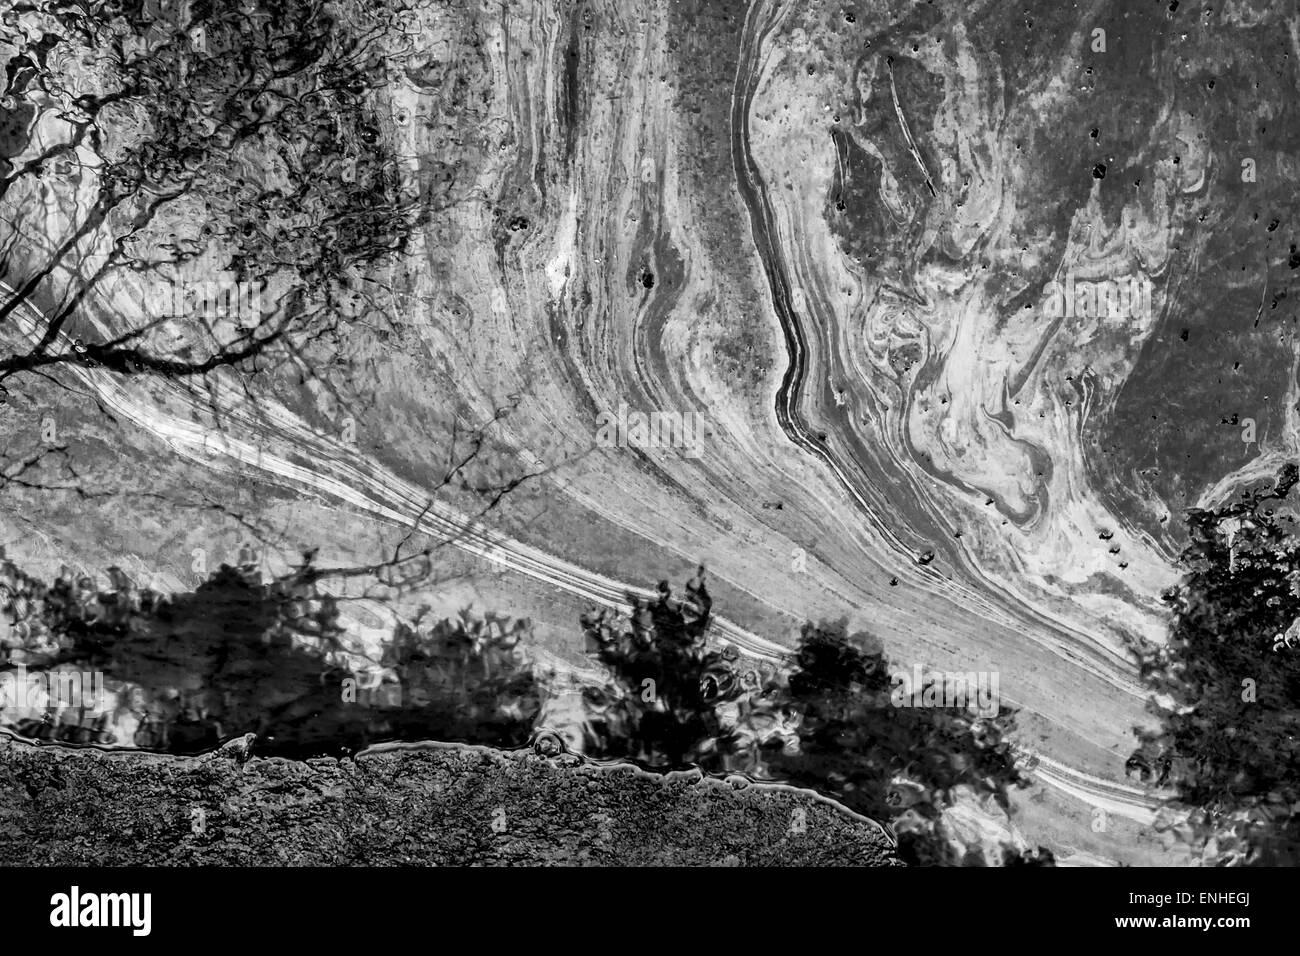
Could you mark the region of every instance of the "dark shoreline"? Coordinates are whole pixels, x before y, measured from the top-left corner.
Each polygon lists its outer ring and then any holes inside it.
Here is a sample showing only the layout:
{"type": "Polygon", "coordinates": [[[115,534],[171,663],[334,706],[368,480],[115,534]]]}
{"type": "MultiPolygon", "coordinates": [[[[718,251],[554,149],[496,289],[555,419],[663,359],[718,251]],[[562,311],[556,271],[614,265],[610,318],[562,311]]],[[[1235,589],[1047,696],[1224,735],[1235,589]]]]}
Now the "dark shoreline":
{"type": "Polygon", "coordinates": [[[440,745],[371,750],[354,758],[297,760],[254,757],[245,761],[227,751],[196,757],[36,745],[0,736],[0,865],[57,866],[200,865],[387,865],[866,866],[899,865],[889,842],[876,826],[807,791],[782,786],[721,781],[692,774],[656,775],[628,766],[606,766],[479,747],[440,745]]]}

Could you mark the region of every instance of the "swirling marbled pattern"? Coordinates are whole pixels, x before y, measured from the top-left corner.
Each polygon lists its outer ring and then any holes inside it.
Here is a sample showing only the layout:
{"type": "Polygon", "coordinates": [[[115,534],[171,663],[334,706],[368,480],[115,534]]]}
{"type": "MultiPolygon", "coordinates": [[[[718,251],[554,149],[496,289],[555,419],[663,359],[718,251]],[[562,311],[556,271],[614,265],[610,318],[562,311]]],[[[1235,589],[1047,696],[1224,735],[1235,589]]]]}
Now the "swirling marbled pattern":
{"type": "MultiPolygon", "coordinates": [[[[707,566],[726,637],[768,656],[792,644],[799,621],[843,616],[880,636],[893,659],[956,670],[999,670],[1004,697],[1021,708],[1021,740],[1043,755],[1042,787],[1020,805],[1019,826],[1067,858],[1148,862],[1166,857],[1148,824],[1153,798],[1124,782],[1123,765],[1145,702],[1125,640],[1162,636],[1159,592],[1175,580],[1181,509],[1221,497],[1296,452],[1290,190],[1298,169],[1294,108],[1300,24],[1279,5],[1238,0],[1213,10],[1097,2],[1066,10],[1052,3],[534,2],[423,5],[408,54],[383,91],[383,140],[413,182],[440,190],[428,221],[392,274],[392,328],[351,330],[346,367],[321,369],[311,382],[274,369],[253,381],[145,385],[79,370],[77,387],[113,412],[119,454],[222,496],[231,477],[253,489],[239,507],[280,532],[283,554],[310,543],[338,560],[374,561],[412,531],[497,560],[502,576],[462,562],[424,600],[504,605],[534,614],[556,660],[579,660],[575,609],[584,601],[618,604],[622,589],[707,566]],[[490,515],[466,526],[475,499],[436,480],[453,422],[488,423],[501,471],[526,478],[490,515]],[[675,448],[601,447],[597,422],[618,408],[702,415],[706,438],[699,458],[675,448]],[[1063,279],[1150,281],[1152,311],[1128,318],[1049,314],[1044,285],[1063,279]],[[1089,828],[1094,804],[1117,814],[1106,833],[1089,828]],[[354,417],[358,442],[337,440],[342,413],[354,417]],[[1258,422],[1258,444],[1243,445],[1238,421],[1258,422]]],[[[6,223],[42,223],[32,247],[52,248],[84,214],[85,194],[9,194],[6,223]]],[[[154,569],[181,568],[193,539],[119,534],[107,557],[154,569]]],[[[51,511],[28,556],[46,561],[74,538],[71,520],[51,511]]],[[[110,330],[145,304],[133,295],[100,303],[94,321],[110,330]]],[[[138,523],[146,507],[124,490],[113,496],[116,523],[138,523]]],[[[35,141],[60,135],[57,119],[37,118],[35,141]]]]}

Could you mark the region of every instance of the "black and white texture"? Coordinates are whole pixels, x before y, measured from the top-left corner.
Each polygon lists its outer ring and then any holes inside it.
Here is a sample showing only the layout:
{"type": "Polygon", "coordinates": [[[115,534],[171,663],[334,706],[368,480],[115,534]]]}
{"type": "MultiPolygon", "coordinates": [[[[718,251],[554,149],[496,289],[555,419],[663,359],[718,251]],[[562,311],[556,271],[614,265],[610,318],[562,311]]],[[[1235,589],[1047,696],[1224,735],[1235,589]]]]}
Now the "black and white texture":
{"type": "Polygon", "coordinates": [[[365,862],[717,863],[1180,864],[1293,860],[1300,798],[1299,582],[1289,466],[1300,452],[1297,318],[1300,20],[1288,2],[679,0],[0,1],[0,691],[1,767],[45,782],[0,790],[11,862],[110,861],[93,847],[98,823],[50,805],[68,774],[95,780],[114,801],[137,789],[181,822],[150,834],[156,862],[319,862],[333,826],[359,841],[384,813],[401,819],[407,786],[432,807],[462,772],[493,780],[453,831],[483,833],[411,855],[396,844],[365,862]],[[329,824],[298,829],[282,854],[233,808],[273,773],[329,824]],[[728,800],[762,803],[760,839],[739,802],[663,843],[641,840],[659,800],[680,814],[728,800]],[[172,798],[197,760],[224,761],[200,799],[172,798]],[[329,794],[276,762],[329,761],[329,794]],[[578,854],[607,820],[616,837],[578,854]],[[706,777],[685,797],[676,770],[706,777]],[[537,824],[547,805],[573,825],[537,824]],[[362,761],[384,767],[356,786],[362,761]]]}

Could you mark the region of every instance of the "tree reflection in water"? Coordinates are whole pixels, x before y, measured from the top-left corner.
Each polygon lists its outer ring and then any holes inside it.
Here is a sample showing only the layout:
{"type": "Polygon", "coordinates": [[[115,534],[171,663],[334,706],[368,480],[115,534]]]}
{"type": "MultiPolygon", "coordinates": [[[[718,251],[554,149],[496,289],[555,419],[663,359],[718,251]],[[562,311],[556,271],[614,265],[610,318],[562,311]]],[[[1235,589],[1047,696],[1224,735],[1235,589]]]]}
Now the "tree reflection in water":
{"type": "Polygon", "coordinates": [[[108,713],[11,711],[0,718],[23,736],[76,743],[124,745],[175,753],[196,753],[248,732],[257,733],[260,754],[302,757],[351,752],[382,740],[439,740],[516,747],[527,743],[543,701],[543,681],[523,656],[529,624],[494,615],[439,620],[428,626],[399,624],[376,664],[380,679],[352,672],[357,656],[345,647],[337,599],[321,591],[310,563],[284,578],[264,583],[255,568],[223,566],[192,592],[166,596],[135,586],[118,568],[109,570],[110,588],[99,590],[91,579],[64,573],[49,586],[4,560],[0,568],[9,633],[0,642],[0,667],[47,670],[73,668],[102,671],[112,693],[108,713]]]}

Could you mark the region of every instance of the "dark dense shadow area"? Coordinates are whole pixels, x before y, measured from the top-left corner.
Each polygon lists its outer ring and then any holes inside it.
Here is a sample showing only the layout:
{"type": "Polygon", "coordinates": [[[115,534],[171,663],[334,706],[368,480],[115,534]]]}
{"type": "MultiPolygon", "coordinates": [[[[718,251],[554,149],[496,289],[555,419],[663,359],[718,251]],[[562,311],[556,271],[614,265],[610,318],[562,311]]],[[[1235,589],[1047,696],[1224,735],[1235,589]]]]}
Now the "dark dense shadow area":
{"type": "Polygon", "coordinates": [[[1157,730],[1136,730],[1142,746],[1128,760],[1129,773],[1151,784],[1172,789],[1173,794],[1156,822],[1157,829],[1170,831],[1207,865],[1295,865],[1300,862],[1300,505],[1293,495],[1300,473],[1294,463],[1283,466],[1274,484],[1248,490],[1219,508],[1193,510],[1188,516],[1189,543],[1180,558],[1186,572],[1180,584],[1164,596],[1174,618],[1166,645],[1138,647],[1144,680],[1153,692],[1151,710],[1160,721],[1157,730]]]}
{"type": "Polygon", "coordinates": [[[1001,845],[990,854],[987,847],[964,844],[942,825],[943,811],[953,805],[962,788],[976,804],[992,802],[997,811],[1009,816],[1008,791],[1030,782],[1019,770],[1006,735],[1014,726],[1013,711],[985,719],[957,709],[895,706],[887,663],[877,643],[866,634],[848,635],[845,623],[806,624],[789,669],[744,666],[736,652],[708,648],[706,641],[711,605],[702,570],[685,586],[685,600],[674,601],[667,581],[659,585],[657,599],[647,603],[629,594],[633,610],[628,618],[604,613],[583,619],[589,649],[613,675],[607,687],[588,689],[585,749],[592,756],[625,758],[660,771],[694,766],[712,772],[740,770],[814,789],[877,821],[890,823],[898,837],[900,855],[910,863],[926,865],[1053,864],[1051,852],[1001,845]]]}
{"type": "Polygon", "coordinates": [[[667,582],[660,582],[657,600],[649,602],[628,594],[633,613],[625,617],[605,611],[582,618],[588,651],[607,667],[613,679],[604,686],[584,689],[584,703],[588,716],[584,728],[584,751],[599,757],[629,759],[652,769],[677,769],[694,766],[713,773],[727,770],[727,758],[736,751],[737,736],[725,728],[717,709],[720,704],[737,699],[741,692],[733,664],[736,658],[705,646],[712,602],[701,577],[686,584],[687,600],[674,602],[667,582]]]}
{"type": "Polygon", "coordinates": [[[436,739],[514,748],[527,743],[543,699],[543,683],[520,654],[528,623],[489,616],[441,620],[426,626],[401,624],[369,661],[345,647],[336,599],[319,591],[310,563],[281,580],[264,583],[253,569],[223,566],[194,591],[167,596],[135,588],[123,573],[110,569],[111,588],[100,591],[89,578],[64,574],[50,585],[28,576],[7,560],[0,564],[6,633],[0,640],[0,677],[11,691],[0,700],[2,723],[28,738],[81,744],[122,745],[173,753],[199,753],[235,736],[255,732],[259,754],[304,757],[354,752],[374,742],[436,739]],[[83,699],[68,706],[68,694],[51,701],[30,690],[34,675],[80,675],[83,699]],[[93,674],[102,679],[107,706],[102,713],[92,695],[93,674]],[[21,696],[12,692],[24,677],[28,684],[21,696]]]}

